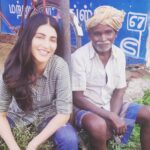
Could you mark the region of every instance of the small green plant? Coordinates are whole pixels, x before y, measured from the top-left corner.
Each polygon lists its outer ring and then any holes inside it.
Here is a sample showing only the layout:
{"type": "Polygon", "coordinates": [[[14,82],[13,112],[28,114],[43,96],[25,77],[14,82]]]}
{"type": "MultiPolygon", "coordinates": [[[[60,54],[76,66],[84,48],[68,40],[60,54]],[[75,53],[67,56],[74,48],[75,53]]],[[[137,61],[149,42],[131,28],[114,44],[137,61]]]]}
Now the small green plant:
{"type": "MultiPolygon", "coordinates": [[[[34,137],[37,135],[36,128],[33,128],[35,127],[31,125],[30,127],[20,128],[16,128],[18,127],[13,128],[12,131],[17,143],[19,146],[21,150],[25,150],[27,145],[28,145],[28,144],[32,139],[34,137]]],[[[52,141],[51,140],[47,140],[47,141],[38,147],[38,150],[54,150],[54,145],[52,141]]],[[[8,148],[4,141],[0,138],[0,150],[8,150],[8,148]]]]}
{"type": "Polygon", "coordinates": [[[136,101],[138,102],[138,103],[146,105],[150,105],[150,90],[146,90],[148,91],[145,91],[143,98],[142,98],[136,101]]]}
{"type": "Polygon", "coordinates": [[[109,141],[108,146],[108,150],[140,150],[141,149],[140,144],[140,129],[138,125],[136,125],[133,131],[133,133],[128,143],[124,145],[122,144],[118,144],[114,142],[116,141],[111,140],[109,141]]]}

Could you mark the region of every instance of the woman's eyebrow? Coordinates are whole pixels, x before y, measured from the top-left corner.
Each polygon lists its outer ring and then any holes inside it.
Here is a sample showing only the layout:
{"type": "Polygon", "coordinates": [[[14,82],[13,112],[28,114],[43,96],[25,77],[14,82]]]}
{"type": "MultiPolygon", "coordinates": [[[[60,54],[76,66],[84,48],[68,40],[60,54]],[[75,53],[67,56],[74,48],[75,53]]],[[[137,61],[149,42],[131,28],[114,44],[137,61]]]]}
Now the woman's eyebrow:
{"type": "Polygon", "coordinates": [[[38,33],[37,31],[36,36],[37,34],[40,35],[47,36],[43,33],[38,32],[40,33],[38,33]]]}
{"type": "MultiPolygon", "coordinates": [[[[47,36],[43,33],[39,33],[41,32],[34,34],[36,35],[47,36]]],[[[50,37],[52,38],[56,38],[58,37],[54,35],[52,36],[50,37]]]]}

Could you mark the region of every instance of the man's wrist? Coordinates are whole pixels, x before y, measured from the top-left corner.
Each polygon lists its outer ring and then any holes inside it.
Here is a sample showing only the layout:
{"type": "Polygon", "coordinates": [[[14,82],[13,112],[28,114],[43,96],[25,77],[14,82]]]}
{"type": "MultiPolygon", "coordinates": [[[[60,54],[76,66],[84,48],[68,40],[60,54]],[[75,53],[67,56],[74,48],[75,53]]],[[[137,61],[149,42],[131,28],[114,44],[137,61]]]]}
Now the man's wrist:
{"type": "Polygon", "coordinates": [[[114,117],[114,116],[118,116],[117,113],[113,112],[110,112],[108,115],[108,120],[113,121],[114,117]]]}

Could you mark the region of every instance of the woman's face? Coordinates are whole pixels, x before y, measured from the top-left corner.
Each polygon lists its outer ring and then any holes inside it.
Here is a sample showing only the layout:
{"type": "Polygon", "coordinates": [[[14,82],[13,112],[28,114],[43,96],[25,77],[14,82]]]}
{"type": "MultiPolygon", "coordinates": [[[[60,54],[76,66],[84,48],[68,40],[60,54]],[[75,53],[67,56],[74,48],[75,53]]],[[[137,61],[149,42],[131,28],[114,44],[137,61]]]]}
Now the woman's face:
{"type": "Polygon", "coordinates": [[[57,47],[57,35],[56,31],[53,27],[48,24],[43,25],[39,26],[32,40],[31,49],[32,53],[35,63],[37,66],[41,66],[41,64],[44,68],[45,67],[49,59],[54,53],[57,47]]]}

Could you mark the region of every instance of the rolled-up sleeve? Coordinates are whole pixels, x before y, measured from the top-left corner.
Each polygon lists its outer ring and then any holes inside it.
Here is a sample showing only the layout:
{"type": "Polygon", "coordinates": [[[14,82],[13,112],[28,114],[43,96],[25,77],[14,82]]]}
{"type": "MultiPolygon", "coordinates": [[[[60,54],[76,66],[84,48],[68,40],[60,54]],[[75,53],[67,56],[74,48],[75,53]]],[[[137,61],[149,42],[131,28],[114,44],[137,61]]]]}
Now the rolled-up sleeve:
{"type": "Polygon", "coordinates": [[[70,76],[69,70],[68,66],[66,62],[62,60],[62,62],[61,60],[57,66],[57,67],[56,71],[57,69],[56,77],[57,75],[56,86],[56,105],[57,113],[60,113],[67,114],[72,112],[72,95],[70,76]]]}
{"type": "Polygon", "coordinates": [[[126,79],[126,62],[124,53],[120,53],[119,62],[118,60],[119,68],[119,78],[120,76],[117,87],[116,88],[118,89],[123,88],[127,86],[126,79]]]}
{"type": "Polygon", "coordinates": [[[9,93],[7,88],[2,78],[2,74],[0,77],[0,112],[7,112],[10,104],[12,100],[12,97],[10,93],[9,93]]]}
{"type": "Polygon", "coordinates": [[[71,57],[72,73],[72,90],[75,91],[85,91],[86,89],[86,72],[85,70],[86,66],[85,68],[86,63],[84,63],[84,59],[80,58],[83,56],[81,55],[76,54],[78,53],[73,53],[71,57]]]}

